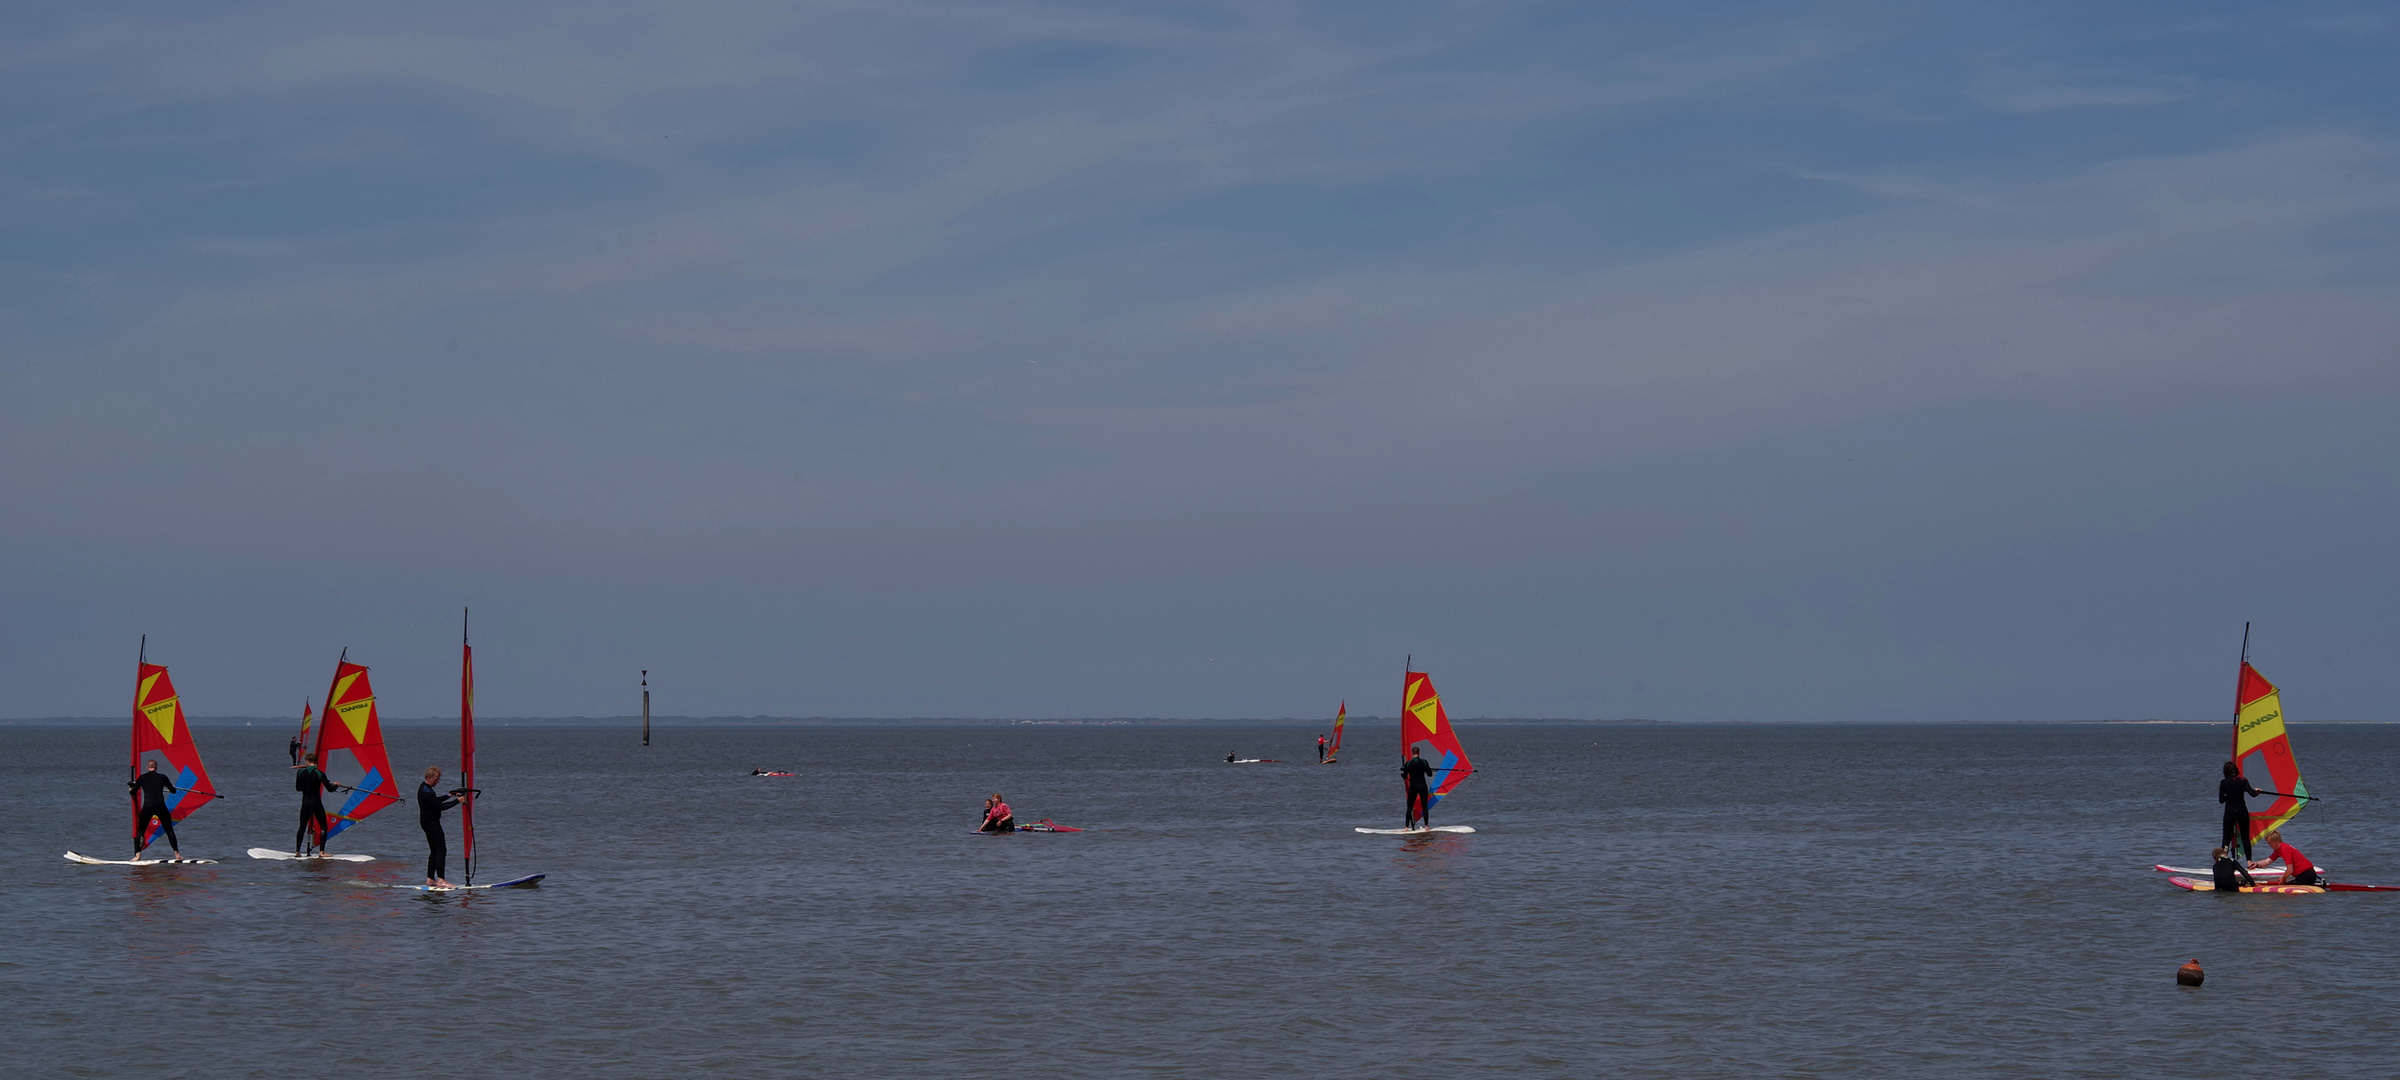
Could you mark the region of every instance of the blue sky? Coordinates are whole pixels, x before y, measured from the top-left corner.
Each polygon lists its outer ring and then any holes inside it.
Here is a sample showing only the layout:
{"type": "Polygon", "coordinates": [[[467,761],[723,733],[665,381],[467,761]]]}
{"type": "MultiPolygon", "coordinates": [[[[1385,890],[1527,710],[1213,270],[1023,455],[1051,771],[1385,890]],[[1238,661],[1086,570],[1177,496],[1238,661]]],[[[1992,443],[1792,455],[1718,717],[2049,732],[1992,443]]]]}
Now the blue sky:
{"type": "Polygon", "coordinates": [[[2400,19],[2376,5],[981,4],[133,5],[21,15],[0,54],[0,529],[0,716],[115,715],[128,701],[133,640],[146,632],[196,714],[280,715],[319,693],[341,647],[372,666],[390,715],[452,711],[456,609],[476,606],[482,710],[495,715],[625,714],[648,667],[663,711],[683,714],[1268,717],[1394,711],[1401,658],[1413,652],[1459,715],[1717,720],[2220,717],[2242,622],[2297,719],[2395,720],[2395,473],[2400,471],[2400,19]]]}

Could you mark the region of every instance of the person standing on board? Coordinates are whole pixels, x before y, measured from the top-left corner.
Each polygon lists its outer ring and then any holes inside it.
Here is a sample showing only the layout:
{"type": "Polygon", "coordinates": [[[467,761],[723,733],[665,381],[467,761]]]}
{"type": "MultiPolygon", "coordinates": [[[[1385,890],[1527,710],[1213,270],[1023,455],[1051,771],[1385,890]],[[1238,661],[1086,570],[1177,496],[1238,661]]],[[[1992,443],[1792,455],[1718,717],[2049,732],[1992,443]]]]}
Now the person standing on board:
{"type": "Polygon", "coordinates": [[[2231,858],[2231,848],[2222,846],[2213,850],[2213,869],[2214,891],[2229,892],[2239,892],[2243,887],[2255,885],[2255,881],[2241,861],[2231,858]]]}
{"type": "Polygon", "coordinates": [[[1423,827],[1430,828],[1430,807],[1429,778],[1434,768],[1423,759],[1421,749],[1412,749],[1410,758],[1401,768],[1406,782],[1407,818],[1403,828],[1417,828],[1422,821],[1423,827]]]}
{"type": "Polygon", "coordinates": [[[2230,852],[2238,847],[2245,860],[2253,857],[2247,796],[2264,794],[2243,777],[2237,762],[2229,761],[2223,765],[2224,778],[2220,782],[2219,798],[2224,807],[2222,843],[2230,852]]]}
{"type": "Polygon", "coordinates": [[[296,735],[290,738],[289,749],[292,765],[296,767],[301,764],[302,750],[302,740],[296,735]]]}
{"type": "Polygon", "coordinates": [[[134,828],[135,855],[137,860],[149,844],[147,837],[153,818],[162,825],[175,859],[182,859],[171,812],[165,800],[165,793],[179,791],[165,774],[159,773],[156,758],[146,760],[147,770],[127,785],[129,790],[139,794],[141,801],[134,828]]]}
{"type": "Polygon", "coordinates": [[[1321,764],[1325,761],[1327,741],[1325,736],[1321,734],[1317,737],[1316,744],[1317,763],[1321,764]]]}
{"type": "Polygon", "coordinates": [[[443,775],[439,767],[430,767],[425,770],[417,795],[421,826],[430,847],[425,884],[429,887],[454,888],[446,879],[446,837],[440,817],[441,812],[459,805],[457,797],[440,794],[434,787],[443,775]]]}
{"type": "Polygon", "coordinates": [[[2318,886],[2323,884],[2321,875],[2310,860],[2297,849],[2283,840],[2278,829],[2267,833],[2261,838],[2269,845],[2266,859],[2249,863],[2249,868],[2254,870],[2280,858],[2285,863],[2286,869],[2282,884],[2318,886]]]}
{"type": "Polygon", "coordinates": [[[295,837],[295,856],[303,856],[309,853],[312,837],[316,852],[322,853],[324,840],[330,828],[322,798],[323,793],[339,790],[319,768],[316,753],[307,756],[307,763],[295,776],[295,788],[302,796],[299,828],[295,837]]]}

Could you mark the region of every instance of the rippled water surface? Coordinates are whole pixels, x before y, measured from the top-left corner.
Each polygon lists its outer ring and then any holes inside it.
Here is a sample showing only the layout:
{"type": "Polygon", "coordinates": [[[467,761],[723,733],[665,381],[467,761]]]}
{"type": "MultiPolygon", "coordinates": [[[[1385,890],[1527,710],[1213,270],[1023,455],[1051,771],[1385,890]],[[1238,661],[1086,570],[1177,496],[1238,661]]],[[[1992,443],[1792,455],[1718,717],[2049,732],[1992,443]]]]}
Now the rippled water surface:
{"type": "MultiPolygon", "coordinates": [[[[1032,726],[664,729],[648,750],[626,729],[489,728],[480,734],[479,881],[547,871],[538,890],[438,896],[364,886],[417,879],[424,851],[410,811],[385,813],[342,839],[387,861],[322,870],[244,858],[247,846],[288,844],[296,814],[280,729],[200,729],[222,799],[182,827],[187,852],[223,858],[216,866],[143,869],[70,865],[61,851],[119,852],[125,827],[122,731],[0,728],[0,865],[6,866],[0,1073],[11,1076],[1126,1077],[2058,1076],[2216,1075],[2241,1058],[2288,1076],[2400,1074],[2400,895],[2222,896],[2173,891],[2149,864],[2206,858],[2225,728],[2194,726],[1469,726],[1461,731],[1483,771],[1435,814],[1480,832],[1425,841],[1353,833],[1401,817],[1388,726],[1356,725],[1344,765],[1224,765],[1225,752],[1304,759],[1315,732],[1294,728],[1032,726]],[[1027,818],[1088,826],[1083,834],[974,836],[982,796],[997,789],[1027,818]],[[2195,955],[2210,971],[2199,991],[2174,986],[2174,968],[2195,955]],[[792,780],[748,777],[760,766],[800,771],[792,780]]],[[[2400,884],[2400,727],[2294,727],[2316,805],[2290,832],[2337,880],[2400,884]]],[[[455,760],[454,730],[393,728],[393,760],[403,774],[455,760]]]]}

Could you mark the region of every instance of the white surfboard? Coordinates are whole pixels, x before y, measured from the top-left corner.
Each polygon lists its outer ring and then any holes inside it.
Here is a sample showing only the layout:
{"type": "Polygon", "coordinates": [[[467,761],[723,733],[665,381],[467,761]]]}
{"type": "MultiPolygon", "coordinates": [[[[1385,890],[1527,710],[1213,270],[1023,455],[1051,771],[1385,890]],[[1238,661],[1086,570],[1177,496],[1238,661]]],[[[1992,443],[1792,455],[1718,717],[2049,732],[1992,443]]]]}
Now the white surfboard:
{"type": "Polygon", "coordinates": [[[1356,827],[1354,831],[1364,834],[1387,835],[1422,835],[1432,833],[1450,833],[1454,834],[1473,833],[1477,831],[1474,827],[1459,825],[1448,825],[1426,828],[1400,829],[1380,829],[1361,827],[1356,827]]]}
{"type": "Polygon", "coordinates": [[[471,885],[457,885],[446,887],[418,885],[392,885],[388,887],[398,889],[442,893],[457,891],[484,890],[488,889],[530,887],[537,884],[545,878],[547,874],[534,874],[495,883],[471,885]]]}
{"type": "Polygon", "coordinates": [[[328,860],[334,860],[352,862],[363,862],[374,861],[374,856],[364,854],[346,853],[334,854],[318,853],[304,856],[269,848],[254,847],[247,850],[249,856],[256,859],[313,862],[328,860]]]}
{"type": "MultiPolygon", "coordinates": [[[[2213,880],[2214,868],[2190,868],[2157,864],[2153,870],[2169,874],[2213,880]]],[[[2288,874],[2288,868],[2278,865],[2249,870],[2254,880],[2262,884],[2279,883],[2288,874]]],[[[2325,868],[2320,864],[2316,868],[2321,878],[2326,876],[2325,868]]]]}
{"type": "Polygon", "coordinates": [[[69,850],[64,857],[71,861],[84,864],[139,866],[212,864],[218,860],[183,858],[116,860],[99,858],[83,855],[69,850]]]}

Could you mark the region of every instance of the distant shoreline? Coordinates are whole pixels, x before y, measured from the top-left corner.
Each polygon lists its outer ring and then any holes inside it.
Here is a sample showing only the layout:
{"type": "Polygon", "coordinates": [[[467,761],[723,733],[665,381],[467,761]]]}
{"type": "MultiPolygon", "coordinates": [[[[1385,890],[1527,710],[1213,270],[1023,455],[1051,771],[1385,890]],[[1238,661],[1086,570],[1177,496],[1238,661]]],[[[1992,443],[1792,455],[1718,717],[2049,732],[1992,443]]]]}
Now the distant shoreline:
{"type": "MultiPolygon", "coordinates": [[[[667,728],[741,727],[790,727],[1203,726],[1279,726],[1317,728],[1330,726],[1330,718],[1090,718],[1060,719],[771,717],[767,716],[669,717],[652,717],[652,726],[667,728]]],[[[1671,721],[1643,719],[1452,718],[1460,726],[1702,727],[1814,725],[1868,726],[2056,726],[2060,725],[2173,726],[2221,726],[2229,721],[2195,721],[2171,719],[2021,720],[1909,720],[1671,721]]],[[[480,727],[639,728],[641,717],[494,717],[478,718],[480,727]]],[[[49,717],[0,720],[0,728],[85,728],[127,725],[127,717],[49,717]]],[[[195,728],[298,728],[293,717],[189,717],[195,728]]],[[[458,717],[404,718],[384,717],[383,724],[401,729],[457,725],[458,717]]],[[[2400,721],[2291,721],[2292,726],[2373,726],[2400,721]]],[[[1352,716],[1350,724],[1392,725],[1397,718],[1352,716]]]]}

